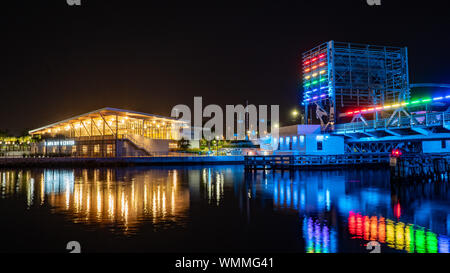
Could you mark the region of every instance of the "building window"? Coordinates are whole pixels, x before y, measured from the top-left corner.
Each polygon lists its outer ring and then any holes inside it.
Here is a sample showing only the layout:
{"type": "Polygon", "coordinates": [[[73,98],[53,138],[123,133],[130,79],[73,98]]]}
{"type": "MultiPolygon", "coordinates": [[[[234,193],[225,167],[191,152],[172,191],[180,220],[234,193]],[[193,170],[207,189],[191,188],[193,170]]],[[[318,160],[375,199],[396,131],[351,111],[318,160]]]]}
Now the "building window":
{"type": "Polygon", "coordinates": [[[441,143],[441,147],[442,149],[446,149],[447,147],[446,140],[442,140],[441,143]]]}
{"type": "Polygon", "coordinates": [[[96,154],[100,152],[100,146],[101,145],[98,144],[94,145],[94,153],[96,153],[96,154]]]}
{"type": "Polygon", "coordinates": [[[107,154],[108,156],[112,156],[113,154],[113,145],[112,144],[108,144],[107,147],[107,154]]]}
{"type": "Polygon", "coordinates": [[[88,153],[88,146],[87,145],[83,145],[82,148],[82,153],[83,155],[87,155],[88,153]]]}
{"type": "Polygon", "coordinates": [[[323,141],[317,141],[317,151],[322,151],[323,149],[323,141]]]}
{"type": "Polygon", "coordinates": [[[302,134],[299,138],[300,143],[300,147],[302,147],[302,149],[305,145],[305,136],[303,135],[302,134]]]}

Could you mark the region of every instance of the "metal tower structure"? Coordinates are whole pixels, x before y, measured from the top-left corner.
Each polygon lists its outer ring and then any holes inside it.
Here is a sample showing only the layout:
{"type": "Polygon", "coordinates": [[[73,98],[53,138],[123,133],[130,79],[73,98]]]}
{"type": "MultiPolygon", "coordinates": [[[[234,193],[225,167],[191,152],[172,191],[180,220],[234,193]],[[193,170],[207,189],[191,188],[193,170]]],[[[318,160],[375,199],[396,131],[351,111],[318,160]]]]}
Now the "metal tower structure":
{"type": "MultiPolygon", "coordinates": [[[[407,48],[391,47],[329,41],[303,53],[303,104],[305,108],[305,119],[307,124],[314,124],[320,122],[323,130],[333,130],[339,116],[350,108],[373,107],[390,103],[400,103],[410,99],[410,95],[407,48]]],[[[379,112],[373,112],[373,119],[378,119],[379,112]]],[[[354,119],[362,118],[362,116],[355,116],[354,119]]]]}

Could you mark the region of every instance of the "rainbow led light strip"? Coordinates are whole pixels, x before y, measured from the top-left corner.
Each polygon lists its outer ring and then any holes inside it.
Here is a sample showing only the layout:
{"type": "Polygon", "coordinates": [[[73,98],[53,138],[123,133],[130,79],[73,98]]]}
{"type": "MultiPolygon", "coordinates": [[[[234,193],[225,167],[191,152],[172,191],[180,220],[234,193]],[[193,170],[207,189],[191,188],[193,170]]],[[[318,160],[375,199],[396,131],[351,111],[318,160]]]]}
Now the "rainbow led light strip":
{"type": "Polygon", "coordinates": [[[303,63],[304,67],[304,82],[305,80],[304,89],[305,89],[304,96],[304,101],[309,103],[313,101],[324,99],[331,96],[330,90],[328,86],[328,81],[327,69],[326,67],[327,63],[326,59],[327,55],[326,53],[321,53],[321,54],[306,58],[303,63]],[[321,86],[325,83],[327,86],[321,86]]]}
{"type": "Polygon", "coordinates": [[[367,108],[359,110],[347,112],[344,114],[347,115],[365,114],[386,110],[390,110],[398,108],[404,106],[413,106],[422,104],[426,104],[435,101],[439,101],[447,99],[450,99],[450,95],[446,95],[448,96],[441,96],[433,98],[427,98],[405,102],[389,105],[387,105],[376,107],[367,108]]]}

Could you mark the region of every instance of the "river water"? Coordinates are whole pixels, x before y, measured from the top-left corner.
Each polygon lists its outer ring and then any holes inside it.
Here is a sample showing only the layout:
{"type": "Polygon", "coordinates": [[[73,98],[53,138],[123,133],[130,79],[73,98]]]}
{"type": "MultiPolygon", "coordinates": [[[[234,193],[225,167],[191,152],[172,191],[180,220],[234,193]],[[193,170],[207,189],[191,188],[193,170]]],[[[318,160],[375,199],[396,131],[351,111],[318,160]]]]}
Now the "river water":
{"type": "Polygon", "coordinates": [[[390,186],[388,170],[357,170],[274,172],[246,174],[242,166],[200,166],[196,167],[148,167],[85,169],[28,169],[0,170],[1,187],[0,206],[0,252],[68,252],[65,247],[69,241],[79,241],[83,252],[211,252],[244,253],[257,252],[307,253],[370,252],[367,248],[368,241],[380,246],[380,252],[448,253],[450,241],[450,199],[447,183],[427,183],[414,185],[390,186]]]}

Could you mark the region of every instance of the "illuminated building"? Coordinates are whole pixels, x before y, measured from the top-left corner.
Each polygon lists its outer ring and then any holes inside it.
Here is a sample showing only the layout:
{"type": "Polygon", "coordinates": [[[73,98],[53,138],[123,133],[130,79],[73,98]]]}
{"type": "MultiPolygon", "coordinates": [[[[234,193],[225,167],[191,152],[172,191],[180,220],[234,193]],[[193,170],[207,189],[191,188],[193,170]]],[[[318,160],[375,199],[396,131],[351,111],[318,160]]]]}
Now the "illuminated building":
{"type": "Polygon", "coordinates": [[[367,107],[371,108],[375,105],[392,103],[397,105],[410,99],[410,93],[408,71],[408,59],[407,48],[381,46],[329,41],[303,53],[303,104],[305,108],[306,120],[308,124],[314,124],[319,120],[323,127],[333,127],[339,114],[345,112],[346,107],[367,107]],[[316,114],[309,112],[309,110],[314,110],[316,114]]]}
{"type": "Polygon", "coordinates": [[[166,153],[172,148],[176,148],[176,140],[180,138],[181,128],[186,127],[184,122],[171,118],[126,110],[111,108],[104,108],[61,121],[36,129],[29,132],[32,136],[41,135],[42,141],[32,146],[32,153],[50,155],[55,154],[73,156],[107,157],[124,156],[147,156],[160,153],[166,153]]]}

